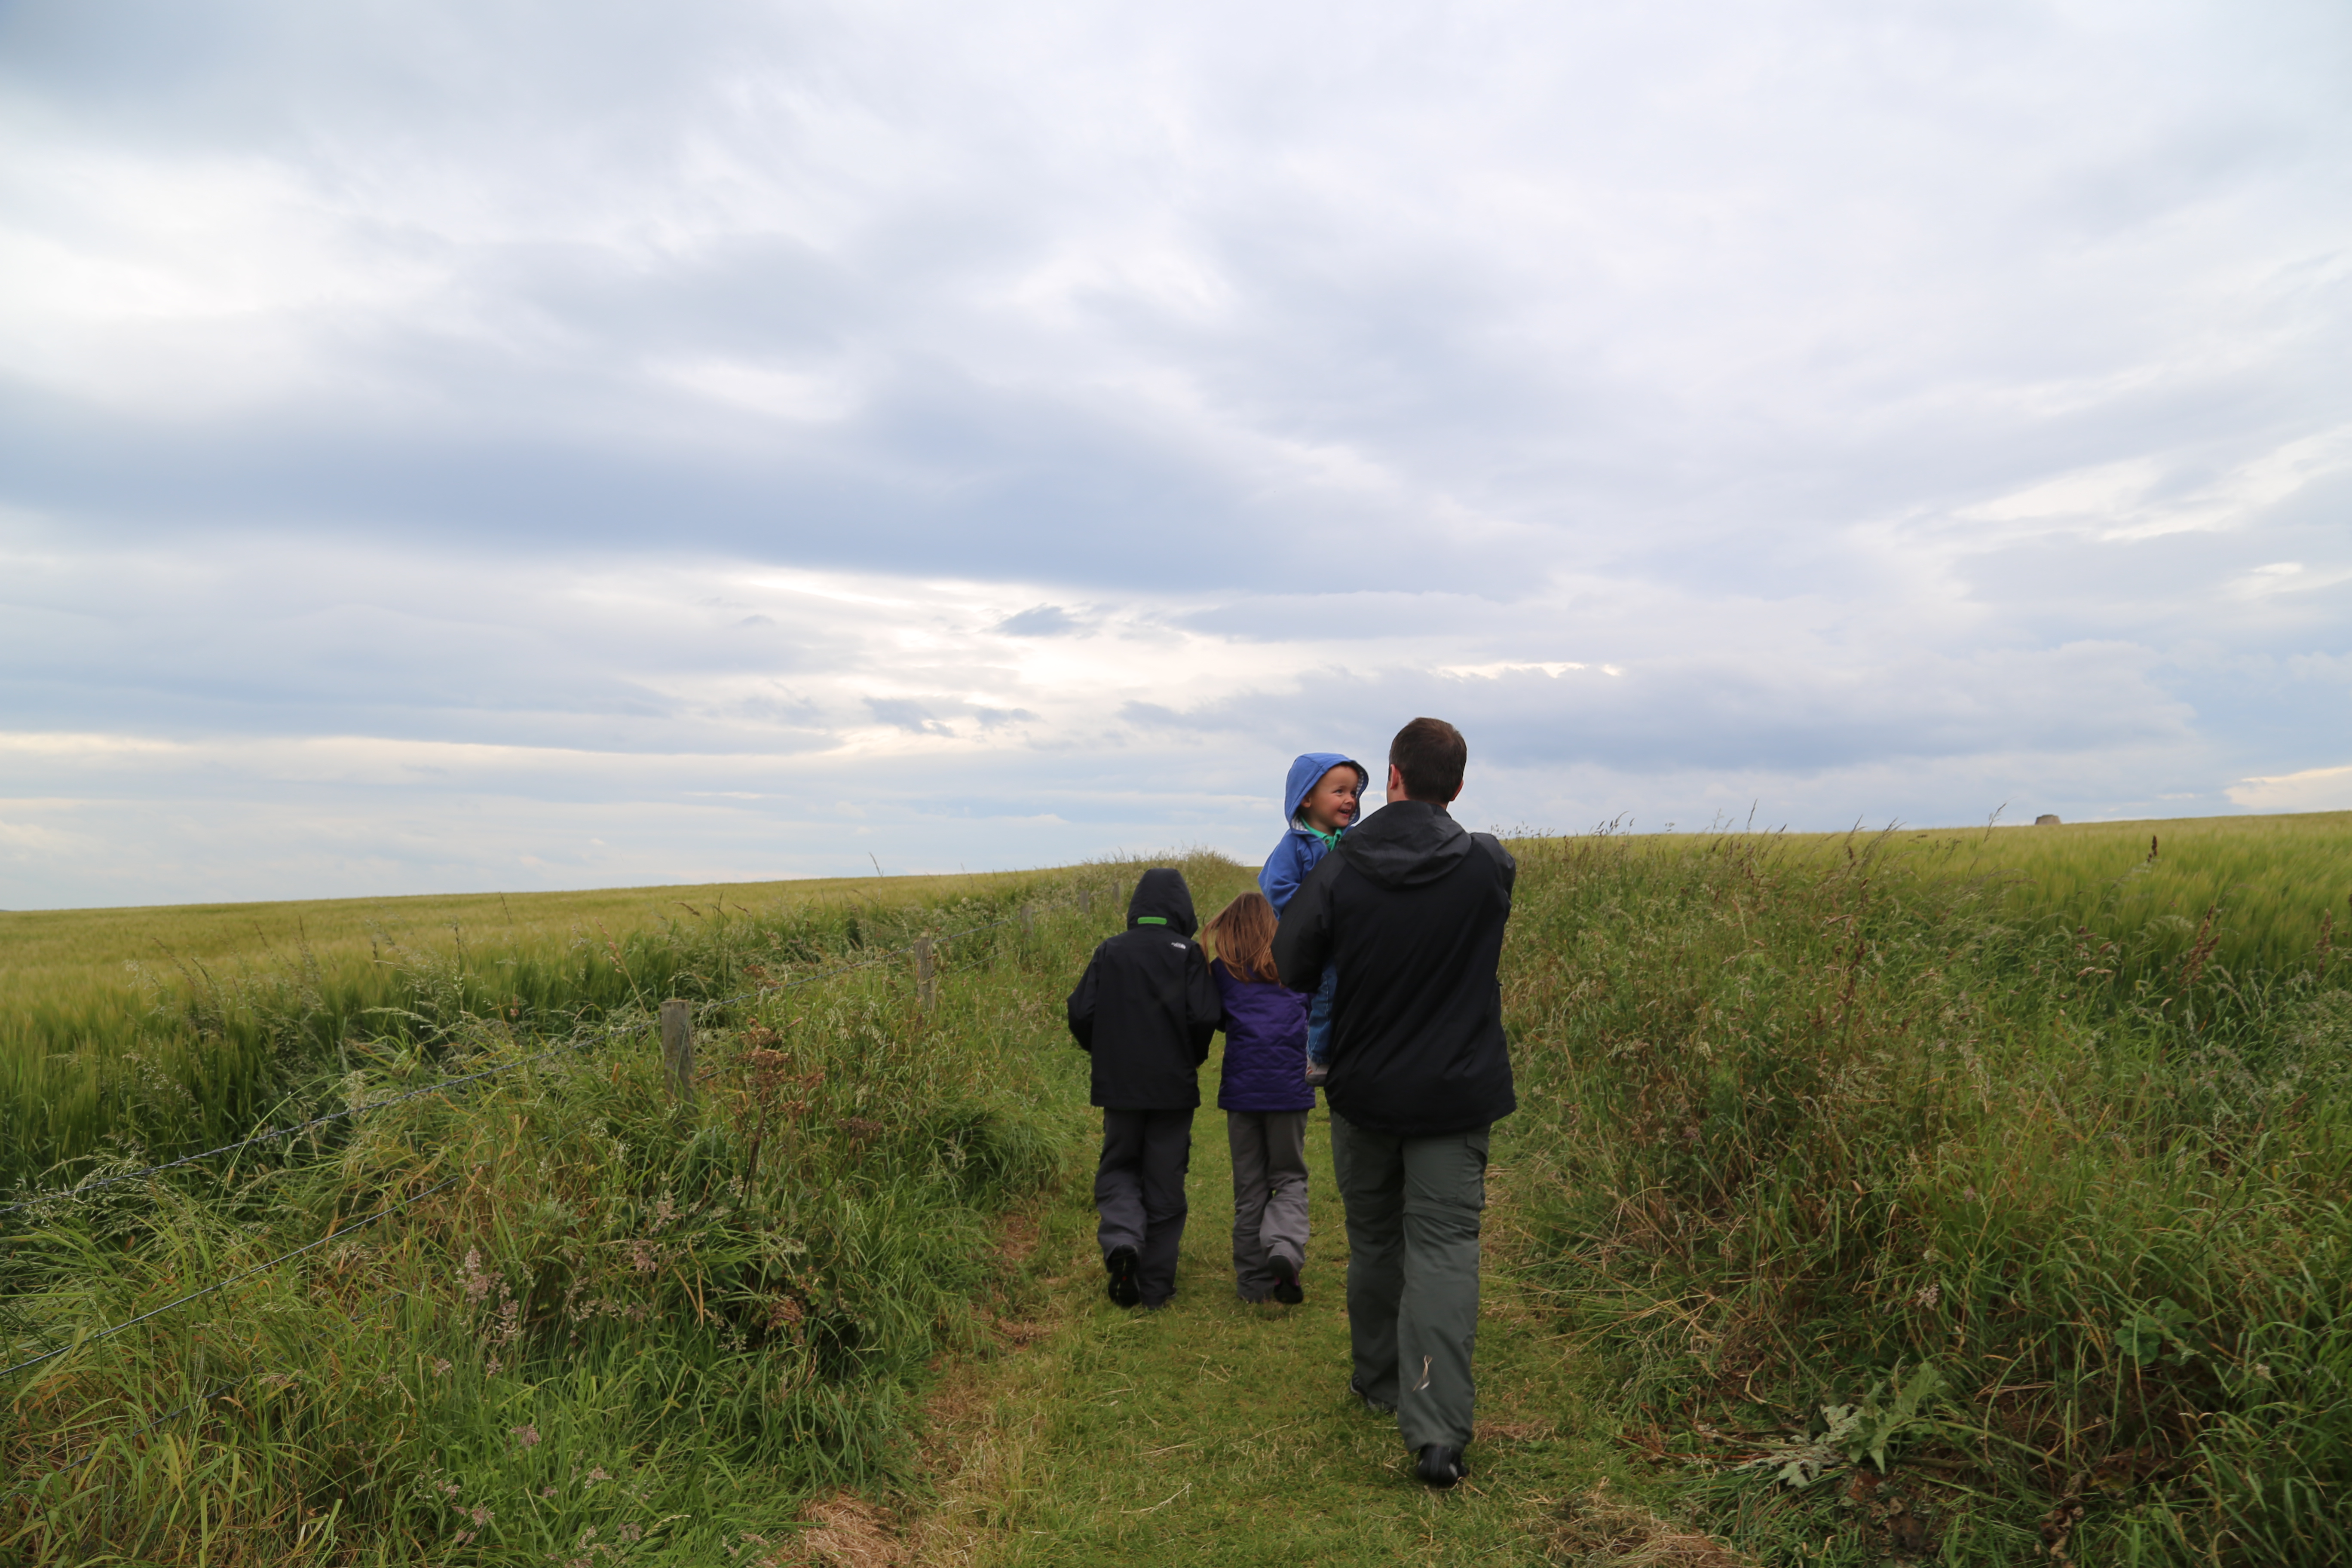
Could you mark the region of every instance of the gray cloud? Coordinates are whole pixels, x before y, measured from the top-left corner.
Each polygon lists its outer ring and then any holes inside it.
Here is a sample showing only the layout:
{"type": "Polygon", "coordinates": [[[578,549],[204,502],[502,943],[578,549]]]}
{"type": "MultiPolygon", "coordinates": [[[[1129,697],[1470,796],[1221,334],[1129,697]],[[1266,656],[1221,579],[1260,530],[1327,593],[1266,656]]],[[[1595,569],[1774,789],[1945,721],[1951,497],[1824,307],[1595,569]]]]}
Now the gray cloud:
{"type": "Polygon", "coordinates": [[[1058,605],[1043,604],[1012,616],[998,623],[994,629],[1006,635],[1034,637],[1067,635],[1078,629],[1079,623],[1069,612],[1058,605]]]}
{"type": "MultiPolygon", "coordinates": [[[[1801,822],[1983,812],[2013,788],[2096,814],[2171,796],[2224,810],[2231,780],[2344,764],[2352,644],[2352,21],[2338,5],[2013,6],[1939,13],[1704,5],[1601,15],[1515,3],[1105,15],[1076,8],[562,5],[320,10],[276,0],[89,6],[30,0],[0,16],[0,732],[195,749],[29,752],[0,818],[0,904],[97,898],[110,842],[145,843],[189,787],[278,821],[309,800],[324,826],[283,887],[332,892],[339,865],[390,869],[341,789],[205,747],[350,741],[418,748],[362,791],[388,824],[428,795],[622,809],[592,779],[624,757],[735,758],[803,791],[833,785],[938,826],[942,864],[1084,854],[1161,820],[1240,848],[1289,749],[1376,746],[1412,710],[1458,713],[1495,767],[1495,807],[1551,823],[1769,795],[1801,822]],[[959,791],[893,795],[894,745],[957,750],[959,791]]],[[[629,795],[649,875],[666,828],[650,784],[629,795]]],[[[489,851],[473,839],[396,872],[449,878],[489,851]]],[[[766,808],[695,804],[679,824],[766,808]]]]}

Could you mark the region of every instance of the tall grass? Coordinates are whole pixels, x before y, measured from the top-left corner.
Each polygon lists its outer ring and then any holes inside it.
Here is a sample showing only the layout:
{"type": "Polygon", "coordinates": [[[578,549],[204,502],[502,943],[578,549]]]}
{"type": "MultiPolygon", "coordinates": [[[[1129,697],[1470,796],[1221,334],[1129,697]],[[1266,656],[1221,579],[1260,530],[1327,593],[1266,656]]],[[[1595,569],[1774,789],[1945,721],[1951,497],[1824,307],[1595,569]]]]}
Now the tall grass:
{"type": "Polygon", "coordinates": [[[9,1002],[0,1013],[0,1189],[57,1184],[90,1169],[160,1158],[231,1140],[266,1121],[299,1121],[355,1063],[359,1043],[388,1041],[430,1049],[480,1023],[538,1036],[641,1009],[667,995],[717,998],[835,954],[894,944],[918,930],[909,910],[1001,912],[1034,879],[1008,876],[543,894],[0,915],[0,973],[9,1002]]]}
{"type": "MultiPolygon", "coordinates": [[[[26,1563],[759,1563],[787,1559],[795,1510],[814,1490],[893,1474],[927,1362],[978,1331],[970,1299],[987,1270],[988,1216],[1055,1172],[1069,1130],[1054,1120],[1074,1077],[1057,1005],[1088,945],[1119,924],[1118,899],[1103,897],[1089,914],[1057,907],[943,947],[938,1009],[923,1011],[903,963],[860,971],[745,1006],[702,1008],[704,1075],[692,1105],[674,1104],[646,1033],[515,1068],[467,1091],[383,1105],[337,1143],[209,1183],[130,1184],[0,1222],[0,1358],[12,1364],[340,1230],[349,1236],[101,1342],[84,1343],[1,1386],[11,1417],[0,1442],[0,1559],[26,1563]]],[[[346,1041],[352,1065],[339,1091],[376,1100],[541,1048],[526,1018],[463,1008],[454,989],[446,1013],[346,1041]]],[[[729,984],[723,963],[820,966],[857,957],[877,931],[952,930],[1007,906],[1008,888],[991,899],[841,916],[830,948],[812,919],[789,941],[695,946],[673,927],[670,983],[729,984]]],[[[625,1000],[568,992],[551,1016],[625,1000]]],[[[1047,905],[1070,879],[1039,877],[1024,891],[1047,905]]],[[[1132,879],[1125,867],[1082,873],[1097,888],[1132,879]]],[[[1208,880],[1234,868],[1195,858],[1191,873],[1208,880]]],[[[615,935],[620,969],[642,949],[615,935]]]]}
{"type": "Polygon", "coordinates": [[[1717,1521],[1770,1557],[1814,1561],[1825,1538],[1850,1562],[1927,1542],[1952,1562],[2019,1562],[2051,1545],[2073,1562],[2321,1562],[2352,1555],[2338,1499],[2352,1479],[2352,1332],[2340,1282],[2352,1273],[2352,996],[2317,962],[2225,969],[2209,943],[2116,963],[2115,938],[2021,910],[2011,886],[1963,875],[1897,840],[1680,842],[1599,838],[1526,843],[1506,990],[1524,1077],[1518,1176],[1534,1206],[1533,1274],[1602,1352],[1639,1446],[1699,1465],[1717,1521]],[[1880,1485],[1871,1452],[1894,1456],[1895,1479],[1880,1485]]]}
{"type": "Polygon", "coordinates": [[[2000,881],[2006,887],[2004,910],[2018,921],[2044,921],[2058,930],[2095,932],[2116,946],[2107,963],[2121,965],[2126,981],[2158,971],[2201,947],[2208,962],[2231,973],[2273,972],[2331,963],[2330,953],[2352,934],[2352,811],[2257,817],[2224,817],[2040,826],[1965,834],[1944,833],[1895,835],[1888,848],[1927,857],[1944,876],[2000,881]]]}

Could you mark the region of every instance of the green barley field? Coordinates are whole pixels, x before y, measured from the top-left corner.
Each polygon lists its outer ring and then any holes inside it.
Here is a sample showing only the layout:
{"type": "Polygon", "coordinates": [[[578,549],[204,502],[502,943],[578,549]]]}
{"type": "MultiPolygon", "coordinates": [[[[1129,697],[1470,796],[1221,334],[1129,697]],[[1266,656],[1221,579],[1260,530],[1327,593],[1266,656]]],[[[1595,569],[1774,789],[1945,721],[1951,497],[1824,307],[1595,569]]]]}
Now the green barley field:
{"type": "MultiPolygon", "coordinates": [[[[2323,816],[1863,836],[1696,835],[1528,837],[1504,980],[1522,1109],[1497,1131],[1489,1289],[1496,1305],[1491,1486],[1451,1513],[1317,1449],[1295,1509],[1267,1508],[1250,1449],[1277,1422],[1233,1401],[1192,1399],[1185,1433],[1099,1418],[1095,1389],[1248,1365],[1250,1323],[1216,1318],[1200,1349],[1136,1338],[1063,1268],[1006,1248],[1007,1213],[1045,1213],[1058,1252],[1081,1249],[1088,1113],[1058,1005],[1141,863],[982,878],[0,917],[2,1118],[0,1313],[0,1563],[535,1563],[884,1562],[821,1523],[846,1494],[914,1562],[1076,1562],[1111,1542],[1130,1561],[1393,1561],[1396,1549],[1507,1562],[2270,1563],[2352,1560],[2341,1497],[2352,1483],[2352,994],[2335,952],[2352,894],[2352,813],[2323,816]],[[1006,1313],[1068,1351],[999,1387],[986,1430],[1057,1433],[1051,1447],[942,1501],[923,1447],[937,1389],[996,1363],[1006,1313]],[[358,1110],[299,1137],[68,1197],[44,1196],[275,1124],[358,1110]],[[650,1026],[666,996],[694,1004],[702,1078],[677,1099],[650,1026]],[[1110,1520],[1090,1516],[1142,1459],[1181,1479],[1110,1520]],[[929,1006],[905,944],[942,941],[929,1006]],[[107,1338],[89,1337],[222,1280],[224,1288],[107,1338]],[[1184,1471],[1193,1444],[1233,1461],[1184,1471]]],[[[1248,880],[1244,868],[1182,857],[1206,914],[1248,880]]],[[[1213,1266],[1217,1193],[1192,1200],[1213,1266]]]]}

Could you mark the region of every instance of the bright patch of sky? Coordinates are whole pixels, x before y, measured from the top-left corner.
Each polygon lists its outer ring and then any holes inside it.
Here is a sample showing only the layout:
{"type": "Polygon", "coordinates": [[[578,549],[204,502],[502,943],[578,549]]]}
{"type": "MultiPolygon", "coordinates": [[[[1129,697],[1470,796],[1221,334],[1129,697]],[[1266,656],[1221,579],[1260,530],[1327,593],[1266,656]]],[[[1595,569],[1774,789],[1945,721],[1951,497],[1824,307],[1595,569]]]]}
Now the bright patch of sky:
{"type": "Polygon", "coordinates": [[[1027,865],[1195,843],[1262,856],[1294,752],[1380,755],[1406,718],[1451,717],[1474,749],[1462,815],[1483,826],[1923,824],[2352,807],[2352,30],[2340,4],[1228,5],[402,4],[21,0],[0,11],[0,907],[508,889],[1027,865]]]}

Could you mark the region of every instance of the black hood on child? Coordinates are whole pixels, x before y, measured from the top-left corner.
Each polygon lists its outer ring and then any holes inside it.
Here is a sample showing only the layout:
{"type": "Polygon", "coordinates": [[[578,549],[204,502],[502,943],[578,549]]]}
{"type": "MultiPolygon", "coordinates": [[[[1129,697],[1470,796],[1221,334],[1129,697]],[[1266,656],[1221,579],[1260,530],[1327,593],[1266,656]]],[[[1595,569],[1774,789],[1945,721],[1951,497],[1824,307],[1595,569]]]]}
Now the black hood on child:
{"type": "Polygon", "coordinates": [[[1195,912],[1188,887],[1180,872],[1171,868],[1156,868],[1144,872],[1130,900],[1126,915],[1130,927],[1146,921],[1154,921],[1188,939],[1198,931],[1195,912]]]}
{"type": "Polygon", "coordinates": [[[1198,1074],[1222,1013],[1222,998],[1202,951],[1191,939],[1197,927],[1192,900],[1180,871],[1162,868],[1145,871],[1129,904],[1129,928],[1099,944],[1066,1007],[1072,1037],[1092,1055],[1092,1104],[1119,1110],[1180,1110],[1199,1105],[1198,1074]]]}

